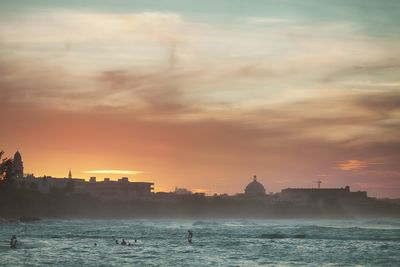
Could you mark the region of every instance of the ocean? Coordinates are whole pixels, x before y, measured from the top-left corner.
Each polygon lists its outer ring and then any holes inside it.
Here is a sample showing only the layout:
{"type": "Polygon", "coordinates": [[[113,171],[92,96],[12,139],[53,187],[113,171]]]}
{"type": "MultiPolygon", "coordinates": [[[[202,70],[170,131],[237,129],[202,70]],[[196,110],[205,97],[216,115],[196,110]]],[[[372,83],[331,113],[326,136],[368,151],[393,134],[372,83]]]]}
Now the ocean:
{"type": "Polygon", "coordinates": [[[400,220],[240,220],[152,219],[100,220],[76,220],[45,219],[34,223],[10,223],[0,224],[0,266],[400,266],[400,220]],[[12,234],[18,235],[17,249],[11,249],[9,245],[12,234]],[[187,230],[193,230],[193,244],[187,242],[187,230]],[[132,246],[115,244],[116,239],[120,242],[124,238],[132,246]]]}

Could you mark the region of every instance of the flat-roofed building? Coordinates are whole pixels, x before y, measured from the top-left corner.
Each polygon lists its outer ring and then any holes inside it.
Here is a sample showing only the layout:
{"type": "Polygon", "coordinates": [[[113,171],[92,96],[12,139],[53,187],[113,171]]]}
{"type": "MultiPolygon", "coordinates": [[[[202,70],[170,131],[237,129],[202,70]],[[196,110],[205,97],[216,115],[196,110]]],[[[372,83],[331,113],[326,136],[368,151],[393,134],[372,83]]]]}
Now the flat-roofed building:
{"type": "Polygon", "coordinates": [[[320,199],[344,199],[348,200],[349,199],[361,200],[367,198],[367,192],[361,191],[351,192],[349,186],[342,188],[291,188],[283,189],[279,195],[280,198],[284,200],[292,201],[296,202],[305,203],[313,202],[320,199]]]}
{"type": "Polygon", "coordinates": [[[154,188],[154,183],[148,182],[130,182],[127,177],[123,177],[117,181],[113,181],[106,177],[103,181],[97,182],[91,182],[87,183],[87,192],[94,197],[104,199],[109,199],[128,200],[138,198],[145,198],[151,196],[153,192],[154,188]]]}

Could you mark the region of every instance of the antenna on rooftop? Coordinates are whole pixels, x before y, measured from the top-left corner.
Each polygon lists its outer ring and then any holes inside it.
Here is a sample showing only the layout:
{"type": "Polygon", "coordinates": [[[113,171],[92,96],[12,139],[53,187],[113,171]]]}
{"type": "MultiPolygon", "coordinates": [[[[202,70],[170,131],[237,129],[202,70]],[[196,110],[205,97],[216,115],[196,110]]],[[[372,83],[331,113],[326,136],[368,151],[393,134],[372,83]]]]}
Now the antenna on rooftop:
{"type": "Polygon", "coordinates": [[[320,189],[320,186],[322,182],[319,178],[316,182],[315,180],[314,183],[316,183],[318,185],[318,189],[320,189]]]}

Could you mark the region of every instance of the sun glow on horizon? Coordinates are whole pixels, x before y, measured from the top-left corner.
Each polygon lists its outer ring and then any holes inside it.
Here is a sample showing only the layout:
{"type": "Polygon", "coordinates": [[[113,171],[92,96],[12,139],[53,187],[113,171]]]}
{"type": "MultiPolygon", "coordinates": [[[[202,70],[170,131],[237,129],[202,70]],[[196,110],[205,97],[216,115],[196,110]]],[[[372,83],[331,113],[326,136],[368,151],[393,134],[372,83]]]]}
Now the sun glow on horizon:
{"type": "Polygon", "coordinates": [[[139,171],[123,170],[89,170],[91,171],[86,171],[83,173],[92,174],[117,174],[130,175],[134,175],[144,173],[139,171]]]}

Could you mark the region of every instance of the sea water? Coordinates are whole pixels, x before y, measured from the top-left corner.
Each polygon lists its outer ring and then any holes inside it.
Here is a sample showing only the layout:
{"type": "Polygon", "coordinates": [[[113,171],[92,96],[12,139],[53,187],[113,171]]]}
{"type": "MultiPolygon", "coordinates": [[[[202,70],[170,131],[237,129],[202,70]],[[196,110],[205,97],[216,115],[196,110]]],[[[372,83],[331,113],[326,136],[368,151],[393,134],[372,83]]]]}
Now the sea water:
{"type": "Polygon", "coordinates": [[[45,219],[34,223],[12,223],[0,224],[0,266],[357,266],[400,266],[400,220],[205,220],[145,219],[110,220],[67,220],[45,219]],[[17,235],[18,240],[17,249],[11,249],[9,245],[10,239],[13,234],[17,235]],[[187,232],[190,228],[193,232],[193,241],[190,245],[187,240],[187,232]],[[115,239],[121,242],[124,238],[131,246],[116,245],[115,239]]]}

